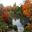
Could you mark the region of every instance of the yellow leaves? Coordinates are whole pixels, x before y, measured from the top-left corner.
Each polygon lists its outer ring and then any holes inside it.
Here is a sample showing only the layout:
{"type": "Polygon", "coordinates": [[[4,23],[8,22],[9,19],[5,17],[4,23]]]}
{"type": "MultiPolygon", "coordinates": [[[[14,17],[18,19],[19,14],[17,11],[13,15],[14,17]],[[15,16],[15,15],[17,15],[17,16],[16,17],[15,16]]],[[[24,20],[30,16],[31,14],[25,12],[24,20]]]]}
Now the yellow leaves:
{"type": "Polygon", "coordinates": [[[32,30],[32,24],[26,24],[29,26],[26,26],[27,31],[28,30],[32,30]]]}

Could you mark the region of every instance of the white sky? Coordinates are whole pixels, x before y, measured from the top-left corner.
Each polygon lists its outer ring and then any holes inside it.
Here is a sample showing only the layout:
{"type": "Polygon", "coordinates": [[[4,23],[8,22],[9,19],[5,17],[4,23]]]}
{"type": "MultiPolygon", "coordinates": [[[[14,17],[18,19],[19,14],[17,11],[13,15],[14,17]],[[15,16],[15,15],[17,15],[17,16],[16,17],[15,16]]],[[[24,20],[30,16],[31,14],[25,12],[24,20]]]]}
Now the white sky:
{"type": "Polygon", "coordinates": [[[21,3],[22,5],[24,0],[0,0],[0,4],[1,3],[5,6],[10,6],[8,5],[14,6],[12,5],[16,2],[17,5],[20,6],[19,4],[21,3]]]}

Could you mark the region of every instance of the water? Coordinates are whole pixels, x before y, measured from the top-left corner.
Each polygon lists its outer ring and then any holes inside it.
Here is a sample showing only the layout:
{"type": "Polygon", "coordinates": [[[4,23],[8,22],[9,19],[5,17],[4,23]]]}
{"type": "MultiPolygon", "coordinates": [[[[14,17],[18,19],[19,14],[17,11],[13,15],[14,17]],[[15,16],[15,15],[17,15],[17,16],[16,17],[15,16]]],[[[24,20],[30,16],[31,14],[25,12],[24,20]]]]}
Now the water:
{"type": "Polygon", "coordinates": [[[24,27],[23,26],[20,22],[20,19],[15,19],[17,20],[13,19],[12,22],[13,20],[13,25],[16,25],[18,30],[18,32],[23,32],[24,31],[24,27]]]}

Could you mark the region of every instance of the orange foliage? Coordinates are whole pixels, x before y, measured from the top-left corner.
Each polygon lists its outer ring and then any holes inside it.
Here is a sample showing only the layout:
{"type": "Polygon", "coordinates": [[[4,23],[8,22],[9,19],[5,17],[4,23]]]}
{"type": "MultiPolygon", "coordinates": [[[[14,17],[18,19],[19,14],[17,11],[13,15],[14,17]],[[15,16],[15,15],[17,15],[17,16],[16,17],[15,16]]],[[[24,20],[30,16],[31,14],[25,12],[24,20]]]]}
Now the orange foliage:
{"type": "Polygon", "coordinates": [[[28,8],[32,5],[29,4],[31,4],[29,0],[26,0],[26,1],[22,7],[23,11],[23,14],[30,17],[30,13],[29,9],[31,8],[28,8]],[[28,3],[28,1],[29,1],[29,2],[28,3]]]}

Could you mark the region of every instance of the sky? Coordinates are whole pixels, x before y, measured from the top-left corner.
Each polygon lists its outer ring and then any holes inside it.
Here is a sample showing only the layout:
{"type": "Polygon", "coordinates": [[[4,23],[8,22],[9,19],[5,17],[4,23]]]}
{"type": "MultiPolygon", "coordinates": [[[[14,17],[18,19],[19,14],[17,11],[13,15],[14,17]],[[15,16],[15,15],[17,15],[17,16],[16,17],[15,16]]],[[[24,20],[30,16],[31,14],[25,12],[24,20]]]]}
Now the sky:
{"type": "Polygon", "coordinates": [[[13,6],[13,5],[16,1],[17,6],[19,6],[24,3],[24,0],[0,0],[0,5],[1,3],[5,6],[9,6],[9,5],[13,6]]]}

